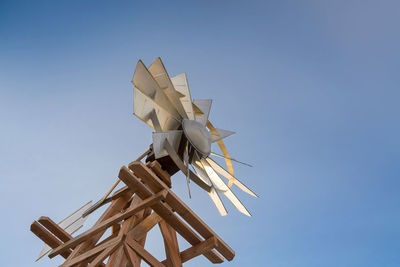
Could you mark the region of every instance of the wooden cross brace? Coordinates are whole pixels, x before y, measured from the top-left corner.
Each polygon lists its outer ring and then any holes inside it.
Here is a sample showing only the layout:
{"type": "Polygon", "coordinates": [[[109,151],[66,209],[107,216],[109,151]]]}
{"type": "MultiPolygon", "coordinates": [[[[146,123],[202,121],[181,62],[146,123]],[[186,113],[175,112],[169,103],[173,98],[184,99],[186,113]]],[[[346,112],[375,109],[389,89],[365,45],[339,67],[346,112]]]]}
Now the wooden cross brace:
{"type": "Polygon", "coordinates": [[[228,260],[232,260],[235,252],[219,237],[188,207],[170,190],[171,184],[170,176],[161,167],[156,160],[145,164],[139,161],[134,161],[128,167],[122,166],[118,177],[127,185],[115,193],[111,198],[111,204],[91,228],[75,237],[68,234],[48,217],[42,217],[32,223],[30,230],[53,249],[49,255],[50,259],[59,254],[67,260],[60,266],[66,267],[79,266],[92,267],[97,266],[114,267],[112,266],[135,267],[140,266],[142,259],[151,266],[158,266],[179,267],[185,262],[202,254],[213,263],[223,263],[223,256],[228,260]],[[164,240],[166,259],[161,262],[153,256],[144,248],[147,234],[157,223],[164,240]],[[177,238],[177,232],[193,246],[180,252],[177,238]],[[111,227],[111,235],[101,240],[106,230],[111,227]]]}

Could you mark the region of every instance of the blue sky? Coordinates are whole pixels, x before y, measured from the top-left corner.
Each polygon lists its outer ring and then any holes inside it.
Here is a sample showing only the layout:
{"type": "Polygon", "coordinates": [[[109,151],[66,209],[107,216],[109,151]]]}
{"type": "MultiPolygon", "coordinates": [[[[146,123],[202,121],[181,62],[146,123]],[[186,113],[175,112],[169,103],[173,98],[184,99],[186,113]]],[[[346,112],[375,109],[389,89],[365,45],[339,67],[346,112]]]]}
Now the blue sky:
{"type": "MultiPolygon", "coordinates": [[[[232,156],[253,164],[253,168],[235,165],[236,175],[262,197],[255,199],[239,191],[235,191],[254,216],[248,219],[228,204],[228,216],[220,217],[205,193],[192,186],[192,199],[188,199],[183,175],[173,176],[174,190],[237,252],[234,260],[221,266],[322,267],[400,266],[399,160],[400,156],[399,91],[400,4],[396,1],[349,1],[23,1],[0,1],[0,207],[4,215],[0,221],[2,266],[52,266],[62,263],[61,258],[33,263],[43,244],[29,230],[30,222],[44,214],[58,221],[88,201],[100,198],[114,182],[120,167],[135,159],[151,143],[151,130],[132,115],[132,86],[130,82],[137,60],[142,59],[147,66],[160,55],[171,76],[187,72],[193,98],[213,98],[213,104],[210,118],[217,127],[237,131],[225,141],[232,156]]],[[[151,233],[147,245],[154,254],[163,259],[162,243],[156,233],[151,233]]],[[[196,266],[208,264],[204,257],[199,257],[185,266],[196,266]]]]}

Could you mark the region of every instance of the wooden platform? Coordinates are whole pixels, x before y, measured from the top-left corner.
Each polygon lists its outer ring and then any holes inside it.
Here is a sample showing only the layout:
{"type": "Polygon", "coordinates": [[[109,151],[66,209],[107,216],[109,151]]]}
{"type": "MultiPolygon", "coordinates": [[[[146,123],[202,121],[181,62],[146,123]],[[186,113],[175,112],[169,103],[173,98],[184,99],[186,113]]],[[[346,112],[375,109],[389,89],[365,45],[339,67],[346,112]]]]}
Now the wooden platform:
{"type": "Polygon", "coordinates": [[[73,238],[49,218],[43,216],[31,224],[31,231],[47,244],[54,249],[49,254],[50,259],[58,255],[67,259],[61,266],[65,267],[74,266],[108,266],[138,267],[142,259],[151,266],[181,266],[185,262],[200,255],[204,256],[212,263],[222,263],[226,258],[229,262],[234,258],[235,252],[177,196],[170,190],[171,182],[169,174],[161,168],[157,161],[149,162],[145,164],[139,161],[134,161],[127,167],[123,166],[120,170],[119,177],[126,185],[111,196],[111,203],[92,228],[73,238]],[[157,223],[164,239],[166,258],[161,261],[157,259],[144,249],[147,234],[157,223]],[[193,246],[183,251],[180,251],[177,239],[177,233],[193,246]],[[111,235],[99,242],[108,228],[112,228],[111,235]]]}

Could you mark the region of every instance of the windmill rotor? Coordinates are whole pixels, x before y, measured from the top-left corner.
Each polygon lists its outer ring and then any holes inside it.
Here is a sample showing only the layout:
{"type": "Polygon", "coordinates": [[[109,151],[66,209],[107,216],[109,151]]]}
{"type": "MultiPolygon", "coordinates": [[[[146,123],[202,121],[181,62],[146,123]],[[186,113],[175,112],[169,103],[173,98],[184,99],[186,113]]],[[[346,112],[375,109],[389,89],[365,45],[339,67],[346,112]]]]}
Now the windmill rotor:
{"type": "Polygon", "coordinates": [[[132,81],[134,88],[134,105],[133,114],[153,129],[152,139],[153,141],[151,153],[147,156],[147,162],[156,159],[167,172],[172,175],[180,170],[185,174],[190,198],[190,181],[194,182],[207,192],[222,217],[228,213],[219,195],[224,194],[239,211],[251,217],[249,212],[231,190],[231,186],[235,185],[243,191],[255,197],[259,197],[234,176],[232,161],[241,162],[231,158],[222,139],[234,134],[234,132],[214,127],[209,120],[212,103],[212,99],[204,99],[192,100],[187,78],[185,73],[170,77],[161,59],[157,58],[148,69],[139,59],[132,81]],[[223,157],[227,164],[227,171],[209,156],[223,157]],[[223,155],[211,152],[211,145],[214,141],[218,144],[223,155]],[[229,180],[227,185],[220,176],[229,180]]]}

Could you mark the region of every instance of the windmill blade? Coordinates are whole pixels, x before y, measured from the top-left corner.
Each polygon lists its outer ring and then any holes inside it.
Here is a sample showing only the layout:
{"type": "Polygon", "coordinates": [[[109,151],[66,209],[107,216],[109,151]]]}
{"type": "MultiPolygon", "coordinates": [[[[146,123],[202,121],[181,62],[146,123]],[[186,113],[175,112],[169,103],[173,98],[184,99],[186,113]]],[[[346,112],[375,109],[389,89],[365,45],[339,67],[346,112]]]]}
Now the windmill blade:
{"type": "Polygon", "coordinates": [[[181,125],[180,120],[175,117],[170,113],[157,104],[157,103],[143,93],[135,87],[134,90],[134,115],[144,122],[152,128],[155,129],[155,126],[152,121],[151,117],[154,111],[160,124],[162,131],[176,130],[181,125]]]}
{"type": "Polygon", "coordinates": [[[188,117],[184,108],[179,98],[178,92],[175,89],[169,76],[161,59],[162,58],[157,58],[148,69],[151,74],[154,78],[159,86],[163,91],[169,100],[171,102],[182,118],[188,118],[188,117]]]}
{"type": "Polygon", "coordinates": [[[229,188],[221,179],[218,175],[211,167],[205,159],[201,159],[201,163],[202,163],[204,169],[211,180],[216,186],[225,190],[224,194],[232,203],[239,211],[248,216],[251,217],[251,215],[247,209],[245,207],[229,188]]]}
{"type": "Polygon", "coordinates": [[[187,116],[190,120],[194,120],[195,118],[194,113],[191,96],[186,75],[187,74],[183,73],[171,78],[171,81],[176,91],[181,94],[180,100],[186,112],[187,116]]]}
{"type": "Polygon", "coordinates": [[[252,165],[245,163],[229,157],[225,157],[224,155],[216,154],[218,153],[211,152],[210,155],[216,156],[222,158],[231,160],[244,165],[251,167],[253,167],[252,165]]]}
{"type": "Polygon", "coordinates": [[[166,138],[168,141],[176,151],[178,150],[182,135],[183,131],[181,130],[173,130],[175,131],[157,132],[153,132],[152,136],[153,142],[153,149],[156,160],[157,159],[168,155],[167,151],[164,147],[164,142],[166,138]]]}
{"type": "Polygon", "coordinates": [[[204,125],[206,125],[209,115],[212,103],[212,100],[210,99],[206,99],[204,100],[194,100],[193,103],[194,106],[201,111],[201,113],[195,112],[195,120],[199,122],[204,125]]]}
{"type": "MultiPolygon", "coordinates": [[[[219,140],[217,141],[216,141],[221,151],[225,157],[229,157],[225,159],[226,164],[229,174],[230,172],[233,176],[234,175],[234,171],[232,161],[229,159],[230,157],[229,153],[223,141],[224,140],[219,140]]],[[[208,119],[206,127],[209,129],[211,134],[218,135],[218,133],[216,129],[210,121],[208,119]]]]}
{"type": "MultiPolygon", "coordinates": [[[[92,200],[84,205],[79,209],[61,221],[61,222],[57,224],[69,234],[72,235],[82,227],[88,216],[84,217],[83,218],[83,214],[91,207],[92,203],[92,200]]],[[[52,248],[46,244],[45,244],[38,257],[35,261],[38,261],[52,250],[52,248]]]]}
{"type": "Polygon", "coordinates": [[[189,171],[189,178],[199,186],[203,189],[208,192],[211,190],[211,187],[190,170],[191,169],[188,170],[177,153],[167,139],[164,142],[164,147],[168,152],[169,155],[177,167],[187,176],[189,171]]]}
{"type": "Polygon", "coordinates": [[[243,191],[253,196],[258,198],[258,195],[256,194],[252,191],[246,186],[242,183],[236,178],[232,175],[216,162],[210,158],[208,156],[206,159],[210,166],[217,172],[229,180],[230,183],[232,181],[233,185],[234,184],[243,191]]]}
{"type": "MultiPolygon", "coordinates": [[[[197,175],[199,177],[203,180],[206,181],[212,186],[210,192],[207,192],[210,198],[214,204],[221,216],[225,216],[227,215],[227,211],[217,191],[213,185],[212,184],[210,179],[204,169],[196,164],[192,164],[193,169],[194,168],[197,175]]],[[[200,161],[199,164],[201,164],[200,161]]]]}
{"type": "Polygon", "coordinates": [[[213,143],[217,141],[221,140],[231,135],[235,134],[235,132],[227,130],[216,128],[215,130],[217,131],[218,135],[211,133],[211,140],[213,143]]]}
{"type": "Polygon", "coordinates": [[[165,110],[170,114],[180,121],[182,118],[180,114],[177,111],[174,106],[169,100],[154,78],[146,67],[140,59],[137,64],[135,72],[133,77],[132,82],[136,88],[149,98],[153,100],[154,102],[165,110]]]}
{"type": "Polygon", "coordinates": [[[190,183],[189,177],[190,175],[189,161],[188,146],[188,141],[186,141],[184,153],[183,158],[184,156],[184,164],[185,164],[187,169],[186,178],[187,185],[189,196],[190,199],[191,197],[190,186],[189,182],[190,183]]]}

